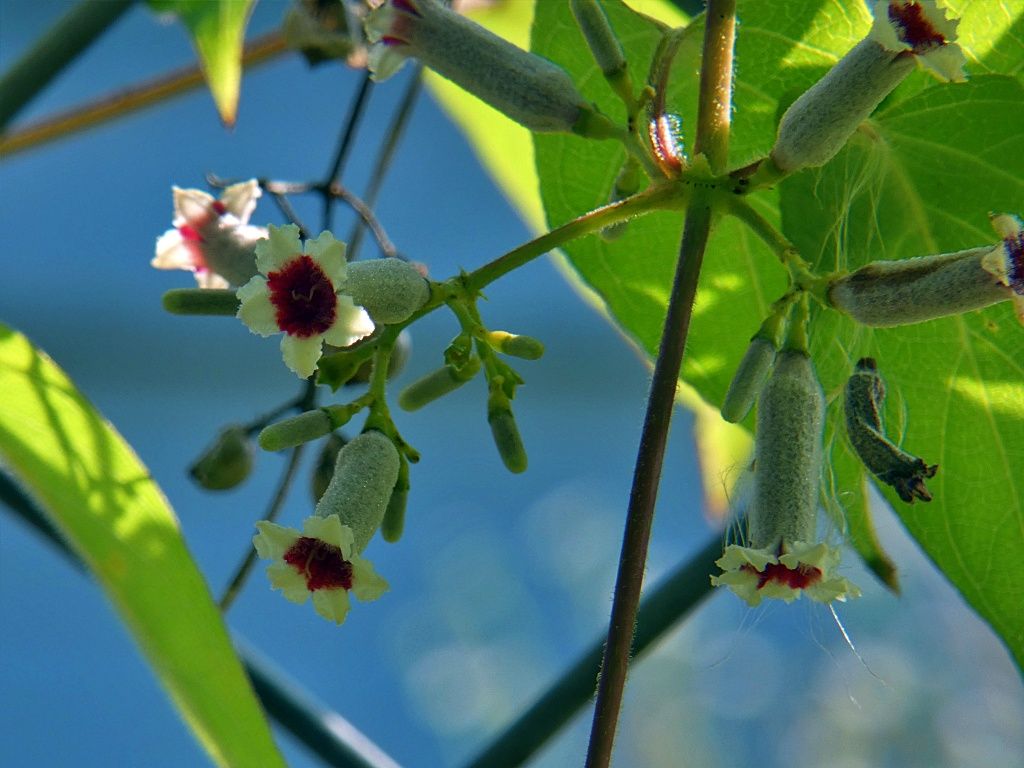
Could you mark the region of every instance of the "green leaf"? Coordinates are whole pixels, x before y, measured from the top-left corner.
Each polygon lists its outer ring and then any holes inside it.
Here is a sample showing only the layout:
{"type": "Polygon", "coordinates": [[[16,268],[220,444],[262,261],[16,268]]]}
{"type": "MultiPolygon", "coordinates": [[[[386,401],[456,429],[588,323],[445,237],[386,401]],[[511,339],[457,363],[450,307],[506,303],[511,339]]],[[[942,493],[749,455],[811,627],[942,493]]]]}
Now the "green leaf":
{"type": "MultiPolygon", "coordinates": [[[[927,483],[935,499],[930,504],[905,504],[887,487],[881,489],[911,534],[974,608],[994,627],[1024,667],[1024,374],[1024,335],[1008,302],[980,312],[899,328],[869,330],[834,312],[822,312],[814,324],[813,351],[827,391],[837,397],[853,359],[874,356],[887,383],[886,425],[910,452],[939,465],[938,475],[927,483]]],[[[833,162],[818,171],[799,174],[781,184],[784,232],[821,270],[858,267],[869,261],[947,252],[997,241],[986,219],[989,211],[1020,211],[1024,195],[1024,88],[1016,78],[989,75],[976,77],[966,84],[932,87],[875,115],[833,162]],[[819,214],[812,220],[805,212],[812,209],[819,214]]],[[[855,461],[835,462],[835,503],[845,505],[844,490],[863,487],[864,472],[855,461]]],[[[835,407],[827,430],[826,441],[837,454],[848,455],[839,407],[835,407]]]]}
{"type": "Polygon", "coordinates": [[[232,126],[236,119],[242,68],[242,55],[245,29],[255,0],[148,0],[153,11],[175,13],[189,31],[207,82],[222,120],[228,126],[232,126]]]}
{"type": "Polygon", "coordinates": [[[235,768],[284,766],[260,708],[203,579],[193,563],[167,501],[131,449],[78,392],[63,372],[20,334],[0,326],[0,460],[50,518],[108,594],[182,714],[216,764],[235,768]]]}

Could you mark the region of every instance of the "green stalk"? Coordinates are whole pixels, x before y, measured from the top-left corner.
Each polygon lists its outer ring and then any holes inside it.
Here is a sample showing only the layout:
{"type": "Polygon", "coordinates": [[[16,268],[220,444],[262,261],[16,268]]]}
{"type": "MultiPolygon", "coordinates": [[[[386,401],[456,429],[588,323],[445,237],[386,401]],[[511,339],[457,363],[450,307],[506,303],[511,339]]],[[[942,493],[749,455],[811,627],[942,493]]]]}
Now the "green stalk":
{"type": "Polygon", "coordinates": [[[0,133],[4,130],[17,113],[43,89],[67,65],[80,55],[131,7],[135,0],[85,0],[64,14],[0,79],[0,133]]]}

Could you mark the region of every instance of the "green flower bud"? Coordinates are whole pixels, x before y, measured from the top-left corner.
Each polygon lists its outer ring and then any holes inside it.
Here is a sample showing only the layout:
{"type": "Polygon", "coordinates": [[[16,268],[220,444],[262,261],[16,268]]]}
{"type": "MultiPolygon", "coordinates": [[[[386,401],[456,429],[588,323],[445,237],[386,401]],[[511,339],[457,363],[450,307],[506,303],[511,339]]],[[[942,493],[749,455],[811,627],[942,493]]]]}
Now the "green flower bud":
{"type": "Polygon", "coordinates": [[[162,298],[162,303],[165,310],[172,314],[181,315],[220,316],[236,316],[240,303],[234,290],[198,288],[199,289],[173,289],[166,292],[162,298]]]}
{"type": "MultiPolygon", "coordinates": [[[[388,364],[387,379],[391,380],[402,371],[411,353],[411,336],[407,330],[403,330],[396,339],[388,364]]],[[[345,379],[344,383],[352,385],[367,383],[371,378],[373,363],[372,359],[363,362],[357,370],[345,379]]],[[[321,360],[320,369],[322,374],[324,364],[321,360]]],[[[331,360],[329,356],[326,360],[331,360]]]]}
{"type": "Polygon", "coordinates": [[[247,478],[251,471],[253,463],[253,448],[246,429],[240,426],[229,426],[221,431],[215,440],[190,468],[189,474],[198,485],[207,490],[228,490],[237,486],[247,478]]]}
{"type": "Polygon", "coordinates": [[[480,368],[480,359],[472,356],[460,369],[450,365],[443,366],[412,383],[401,392],[398,399],[399,406],[406,411],[414,411],[459,388],[476,375],[480,368]]]}
{"type": "Polygon", "coordinates": [[[502,389],[500,376],[491,381],[491,392],[488,403],[488,418],[494,442],[500,456],[507,469],[514,473],[522,473],[527,469],[528,459],[521,437],[512,412],[509,399],[502,389]]]}
{"type": "Polygon", "coordinates": [[[400,461],[399,473],[385,512],[381,527],[381,532],[384,540],[390,543],[397,542],[401,537],[404,530],[405,517],[410,486],[408,459],[400,453],[399,455],[400,461]]]}
{"type": "Polygon", "coordinates": [[[786,542],[810,542],[814,540],[817,516],[819,481],[823,461],[822,438],[825,408],[824,395],[811,359],[805,352],[787,348],[778,353],[774,368],[760,396],[755,439],[755,473],[753,497],[748,515],[750,546],[757,549],[777,550],[786,542]]]}
{"type": "Polygon", "coordinates": [[[777,347],[774,341],[756,335],[751,341],[731,381],[721,407],[721,415],[727,422],[738,423],[745,418],[761,391],[770,372],[777,353],[777,347]]]}
{"type": "Polygon", "coordinates": [[[338,455],[333,476],[324,494],[317,505],[315,514],[323,519],[336,514],[341,522],[353,531],[355,553],[362,552],[380,526],[398,477],[400,462],[398,451],[391,440],[378,431],[370,430],[359,435],[342,448],[338,455]]]}
{"type": "Polygon", "coordinates": [[[318,455],[314,469],[310,479],[310,490],[314,505],[321,499],[333,476],[337,457],[342,448],[348,443],[347,439],[339,433],[333,432],[324,443],[318,455]]]}
{"type": "Polygon", "coordinates": [[[351,17],[348,3],[338,0],[323,3],[316,0],[298,0],[289,10],[284,20],[283,31],[287,47],[300,51],[311,66],[330,60],[346,59],[354,50],[356,41],[353,30],[355,23],[351,17]]]}
{"type": "Polygon", "coordinates": [[[937,465],[928,465],[922,460],[900,449],[885,436],[882,426],[881,411],[885,396],[885,386],[873,358],[863,358],[857,363],[855,371],[848,381],[845,390],[845,413],[847,432],[852,446],[863,463],[878,479],[894,488],[903,501],[911,503],[917,498],[928,502],[932,498],[924,483],[924,479],[933,477],[938,469],[937,465]]]}
{"type": "Polygon", "coordinates": [[[369,67],[377,79],[385,79],[398,70],[407,56],[415,57],[436,72],[533,131],[573,131],[596,137],[606,137],[612,134],[611,123],[586,102],[567,73],[549,60],[522,50],[468,19],[452,11],[436,0],[388,0],[368,15],[365,25],[368,40],[372,43],[369,55],[369,67]]]}
{"type": "Polygon", "coordinates": [[[293,447],[322,437],[347,423],[358,410],[359,406],[347,405],[335,405],[308,411],[280,421],[263,429],[258,436],[258,442],[263,449],[269,451],[278,451],[293,447]]]}
{"type": "Polygon", "coordinates": [[[595,0],[570,0],[571,10],[592,54],[602,73],[612,88],[627,105],[634,104],[633,86],[627,71],[628,65],[622,48],[600,4],[595,0]]]}
{"type": "Polygon", "coordinates": [[[850,315],[861,324],[877,327],[895,326],[921,322],[983,308],[1012,298],[1013,290],[984,267],[985,257],[993,251],[992,245],[958,252],[891,261],[874,262],[836,280],[829,287],[828,298],[832,306],[850,315]]]}
{"type": "Polygon", "coordinates": [[[493,331],[487,333],[486,340],[487,344],[500,353],[528,360],[535,360],[541,358],[544,352],[544,347],[543,343],[532,337],[525,335],[517,335],[502,331],[493,331]]]}
{"type": "Polygon", "coordinates": [[[352,297],[354,303],[363,307],[376,324],[391,324],[403,322],[424,305],[429,298],[430,290],[427,282],[417,269],[407,262],[397,258],[385,258],[356,262],[348,265],[343,291],[352,297]]]}

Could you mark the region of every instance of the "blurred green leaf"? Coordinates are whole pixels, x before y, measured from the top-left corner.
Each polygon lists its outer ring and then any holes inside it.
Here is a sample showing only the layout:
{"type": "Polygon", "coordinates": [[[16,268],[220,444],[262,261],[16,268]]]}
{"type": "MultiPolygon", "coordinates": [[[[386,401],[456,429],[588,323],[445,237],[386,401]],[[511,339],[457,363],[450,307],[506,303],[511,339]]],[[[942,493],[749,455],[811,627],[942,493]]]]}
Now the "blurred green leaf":
{"type": "Polygon", "coordinates": [[[148,0],[150,7],[158,13],[174,13],[189,31],[207,82],[222,120],[227,126],[232,126],[236,120],[242,69],[242,55],[245,29],[255,0],[148,0]]]}
{"type": "MultiPolygon", "coordinates": [[[[837,398],[854,359],[874,356],[889,388],[886,425],[908,450],[939,466],[938,475],[927,483],[935,499],[930,504],[905,504],[886,485],[883,492],[911,534],[977,611],[995,628],[1024,667],[1024,409],[1024,335],[1008,302],[984,311],[900,328],[870,330],[835,312],[820,312],[814,327],[813,352],[827,392],[837,398]]],[[[877,113],[838,157],[824,168],[792,177],[780,185],[784,232],[821,271],[856,268],[875,259],[895,259],[956,250],[997,242],[986,217],[989,211],[1020,211],[1024,193],[1024,87],[1015,78],[989,75],[959,85],[935,86],[877,113]]],[[[864,470],[849,455],[838,406],[832,408],[825,439],[833,454],[833,499],[848,509],[847,491],[864,489],[864,470]]]]}
{"type": "Polygon", "coordinates": [[[63,372],[21,335],[0,326],[0,461],[49,517],[108,594],[191,729],[216,763],[233,768],[284,766],[265,719],[203,579],[193,563],[167,501],[131,449],[78,392],[63,372]]]}

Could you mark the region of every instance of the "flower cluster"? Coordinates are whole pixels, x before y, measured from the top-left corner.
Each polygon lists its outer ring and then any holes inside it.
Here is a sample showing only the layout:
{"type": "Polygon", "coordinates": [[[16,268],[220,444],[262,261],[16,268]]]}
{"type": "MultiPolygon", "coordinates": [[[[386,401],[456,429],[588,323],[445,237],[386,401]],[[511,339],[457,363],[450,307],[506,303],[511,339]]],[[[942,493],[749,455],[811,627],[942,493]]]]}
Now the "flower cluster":
{"type": "Polygon", "coordinates": [[[840,559],[840,551],[823,543],[785,542],[774,552],[766,548],[758,549],[734,545],[726,547],[723,556],[715,562],[724,572],[711,578],[712,585],[728,587],[751,606],[756,606],[765,598],[780,599],[788,603],[804,595],[816,601],[824,603],[860,596],[860,590],[846,579],[835,575],[840,559]]]}

